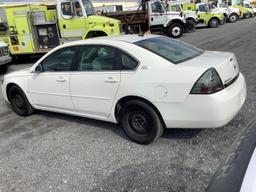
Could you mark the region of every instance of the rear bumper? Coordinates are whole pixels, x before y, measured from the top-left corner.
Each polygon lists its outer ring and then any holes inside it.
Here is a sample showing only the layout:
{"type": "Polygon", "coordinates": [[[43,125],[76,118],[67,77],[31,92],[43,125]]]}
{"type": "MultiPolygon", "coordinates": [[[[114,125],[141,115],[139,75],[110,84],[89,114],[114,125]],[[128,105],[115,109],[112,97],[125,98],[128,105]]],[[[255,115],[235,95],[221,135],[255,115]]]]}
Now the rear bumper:
{"type": "Polygon", "coordinates": [[[189,95],[184,103],[154,103],[159,110],[162,116],[164,121],[167,128],[215,128],[223,126],[232,120],[239,111],[243,105],[245,101],[246,95],[246,85],[245,80],[242,74],[240,74],[238,79],[231,85],[223,90],[214,94],[208,95],[189,95]]]}

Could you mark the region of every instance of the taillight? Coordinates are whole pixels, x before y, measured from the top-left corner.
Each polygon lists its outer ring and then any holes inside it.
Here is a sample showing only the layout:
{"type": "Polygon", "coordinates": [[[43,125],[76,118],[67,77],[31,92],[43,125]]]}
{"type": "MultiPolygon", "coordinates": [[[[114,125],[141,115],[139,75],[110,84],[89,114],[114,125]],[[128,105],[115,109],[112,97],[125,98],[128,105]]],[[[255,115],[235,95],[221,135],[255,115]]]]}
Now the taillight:
{"type": "Polygon", "coordinates": [[[215,93],[223,89],[224,88],[220,78],[217,72],[214,68],[210,68],[199,78],[193,87],[190,93],[191,94],[210,94],[215,93]]]}

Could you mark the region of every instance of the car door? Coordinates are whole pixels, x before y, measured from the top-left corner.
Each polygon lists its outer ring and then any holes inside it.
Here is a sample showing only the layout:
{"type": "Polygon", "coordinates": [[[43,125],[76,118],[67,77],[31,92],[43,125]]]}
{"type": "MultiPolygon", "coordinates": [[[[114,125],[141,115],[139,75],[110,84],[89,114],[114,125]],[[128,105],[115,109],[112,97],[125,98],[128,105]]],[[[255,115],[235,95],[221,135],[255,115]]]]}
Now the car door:
{"type": "Polygon", "coordinates": [[[161,3],[159,2],[151,2],[149,6],[149,25],[152,26],[161,25],[165,24],[165,23],[167,19],[167,17],[165,9],[161,3]]]}
{"type": "Polygon", "coordinates": [[[71,96],[76,112],[80,113],[86,116],[103,119],[107,118],[110,113],[112,106],[120,81],[120,70],[117,69],[117,61],[118,63],[117,51],[115,48],[107,46],[101,45],[85,45],[81,46],[79,63],[78,61],[77,66],[77,71],[72,73],[70,81],[70,88],[71,96]]]}
{"type": "Polygon", "coordinates": [[[72,67],[73,62],[76,57],[78,47],[74,46],[63,48],[58,50],[47,57],[37,66],[41,68],[41,73],[33,73],[33,74],[29,82],[29,93],[32,99],[34,104],[42,108],[51,108],[65,110],[73,110],[73,105],[71,100],[69,86],[70,78],[72,67]]]}

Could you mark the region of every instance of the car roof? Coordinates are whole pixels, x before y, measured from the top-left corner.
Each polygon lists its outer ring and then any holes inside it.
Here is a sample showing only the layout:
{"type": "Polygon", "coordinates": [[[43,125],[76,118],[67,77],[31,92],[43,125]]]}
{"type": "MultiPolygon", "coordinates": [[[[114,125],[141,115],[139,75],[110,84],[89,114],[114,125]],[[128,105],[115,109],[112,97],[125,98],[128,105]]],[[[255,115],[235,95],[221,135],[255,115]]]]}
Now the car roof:
{"type": "Polygon", "coordinates": [[[156,37],[161,37],[158,35],[153,35],[149,34],[151,35],[129,35],[111,36],[98,37],[82,40],[66,43],[62,46],[78,45],[90,43],[109,43],[115,41],[120,41],[133,44],[135,42],[139,41],[156,37]]]}

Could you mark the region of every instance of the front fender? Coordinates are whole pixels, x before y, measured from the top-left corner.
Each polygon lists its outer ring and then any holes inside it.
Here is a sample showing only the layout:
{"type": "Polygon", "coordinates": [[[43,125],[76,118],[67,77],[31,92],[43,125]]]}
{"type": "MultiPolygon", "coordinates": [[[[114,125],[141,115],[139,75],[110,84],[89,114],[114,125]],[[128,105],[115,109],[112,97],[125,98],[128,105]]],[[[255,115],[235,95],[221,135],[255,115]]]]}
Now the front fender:
{"type": "Polygon", "coordinates": [[[8,99],[7,93],[7,89],[9,85],[13,84],[19,87],[23,91],[27,98],[31,105],[32,103],[32,101],[29,94],[28,87],[28,80],[27,76],[23,76],[25,77],[13,78],[9,78],[5,79],[3,84],[2,87],[2,92],[5,100],[9,103],[11,102],[8,99]]]}

